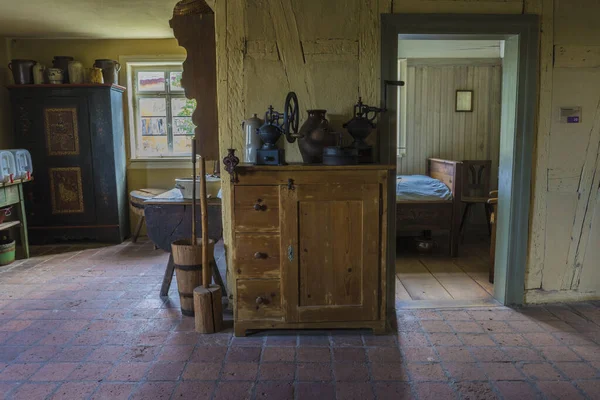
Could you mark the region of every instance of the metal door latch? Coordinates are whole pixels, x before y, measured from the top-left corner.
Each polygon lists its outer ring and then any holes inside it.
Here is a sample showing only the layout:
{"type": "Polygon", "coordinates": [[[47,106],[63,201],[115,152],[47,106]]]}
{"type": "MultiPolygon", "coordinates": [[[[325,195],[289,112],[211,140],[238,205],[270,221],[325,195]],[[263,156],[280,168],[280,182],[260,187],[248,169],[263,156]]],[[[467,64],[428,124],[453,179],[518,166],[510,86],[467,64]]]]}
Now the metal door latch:
{"type": "Polygon", "coordinates": [[[294,180],[292,179],[288,179],[288,183],[287,184],[288,190],[294,190],[295,188],[294,184],[294,180]]]}
{"type": "Polygon", "coordinates": [[[291,263],[294,259],[294,250],[292,245],[289,245],[288,248],[288,258],[291,263]]]}

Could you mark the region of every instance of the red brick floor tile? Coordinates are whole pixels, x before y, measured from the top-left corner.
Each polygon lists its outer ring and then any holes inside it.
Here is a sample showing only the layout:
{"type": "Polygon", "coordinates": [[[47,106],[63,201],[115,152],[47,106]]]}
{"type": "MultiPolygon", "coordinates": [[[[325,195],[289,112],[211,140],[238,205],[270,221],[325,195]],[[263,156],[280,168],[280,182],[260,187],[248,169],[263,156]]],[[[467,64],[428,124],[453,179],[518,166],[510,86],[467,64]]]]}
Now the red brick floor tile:
{"type": "Polygon", "coordinates": [[[258,364],[254,363],[238,363],[226,362],[224,365],[221,379],[226,380],[246,380],[255,381],[258,371],[258,364]]]}
{"type": "Polygon", "coordinates": [[[403,364],[397,363],[393,364],[387,363],[371,363],[371,369],[372,379],[375,381],[408,381],[409,377],[406,366],[403,364]]]}
{"type": "Polygon", "coordinates": [[[265,346],[291,346],[296,347],[298,340],[297,335],[271,335],[267,336],[265,346]]]}
{"type": "Polygon", "coordinates": [[[528,382],[516,381],[499,381],[494,383],[499,393],[503,396],[505,400],[539,399],[540,398],[540,394],[532,384],[528,382]]]}
{"type": "Polygon", "coordinates": [[[185,381],[179,383],[174,392],[172,398],[179,400],[209,400],[212,396],[215,387],[215,383],[210,381],[185,381]]]}
{"type": "Polygon", "coordinates": [[[145,376],[150,366],[150,363],[136,363],[124,362],[115,365],[108,376],[106,380],[109,381],[135,381],[133,382],[141,381],[145,376]]]}
{"type": "Polygon", "coordinates": [[[483,328],[484,332],[493,333],[515,333],[514,329],[504,321],[486,320],[475,321],[483,328]]]}
{"type": "Polygon", "coordinates": [[[226,382],[221,381],[223,382],[219,382],[214,395],[213,400],[247,400],[251,399],[254,386],[253,382],[226,382]]]}
{"type": "Polygon", "coordinates": [[[352,348],[348,347],[346,348],[334,348],[333,352],[334,354],[334,360],[337,362],[367,362],[365,350],[364,348],[352,348]]]}
{"type": "Polygon", "coordinates": [[[598,380],[594,380],[592,381],[581,381],[577,382],[577,386],[579,386],[590,398],[595,399],[599,399],[600,397],[600,381],[598,380]]]}
{"type": "Polygon", "coordinates": [[[452,327],[455,332],[464,333],[484,333],[483,327],[474,321],[446,321],[452,327]]]}
{"type": "Polygon", "coordinates": [[[336,382],[336,388],[337,398],[347,400],[367,400],[374,399],[374,394],[372,388],[370,384],[366,382],[336,382]]]}
{"type": "Polygon", "coordinates": [[[122,346],[103,346],[93,350],[87,358],[86,361],[101,362],[116,362],[122,357],[126,350],[126,348],[122,346]]]}
{"type": "Polygon", "coordinates": [[[224,333],[219,333],[204,335],[199,335],[197,344],[200,346],[208,346],[227,347],[232,339],[232,334],[228,332],[222,332],[224,333]]]}
{"type": "Polygon", "coordinates": [[[16,359],[17,362],[44,362],[49,360],[56,356],[56,354],[62,350],[59,346],[32,346],[27,349],[20,354],[16,359]]]}
{"type": "Polygon", "coordinates": [[[247,347],[232,347],[227,354],[226,359],[229,362],[257,362],[260,360],[261,352],[261,348],[247,347]]]}
{"type": "Polygon", "coordinates": [[[101,383],[99,387],[90,399],[94,400],[125,400],[129,398],[136,386],[134,383],[101,383]]]}
{"type": "Polygon", "coordinates": [[[14,360],[18,357],[19,357],[21,353],[25,351],[27,349],[24,347],[2,346],[0,346],[0,362],[10,362],[14,360]]]}
{"type": "Polygon", "coordinates": [[[462,399],[467,400],[487,400],[498,399],[498,396],[494,393],[491,385],[487,382],[456,382],[456,388],[460,395],[462,399]]]}
{"type": "Polygon", "coordinates": [[[563,374],[563,375],[572,380],[585,379],[589,379],[600,378],[600,372],[597,371],[597,369],[584,362],[558,362],[554,363],[555,367],[559,369],[563,374]]]}
{"type": "Polygon", "coordinates": [[[378,400],[411,400],[415,398],[412,393],[411,387],[408,383],[398,382],[375,382],[375,393],[378,400]]]}
{"type": "Polygon", "coordinates": [[[266,337],[262,336],[249,336],[247,337],[233,337],[231,343],[232,346],[235,347],[239,346],[242,347],[262,347],[266,340],[266,337]]]}
{"type": "Polygon", "coordinates": [[[443,321],[427,320],[421,320],[420,323],[424,330],[429,333],[436,333],[443,332],[447,333],[452,332],[452,329],[450,325],[443,321]]]}
{"type": "MultiPolygon", "coordinates": [[[[203,361],[216,362],[222,362],[225,358],[228,348],[220,346],[199,346],[194,349],[193,352],[189,358],[189,362],[199,362],[203,361]]],[[[161,357],[159,354],[159,360],[161,357]]]]}
{"type": "Polygon", "coordinates": [[[186,366],[182,376],[183,380],[217,380],[219,376],[221,369],[221,363],[202,362],[196,363],[189,362],[186,366]]]}
{"type": "Polygon", "coordinates": [[[458,310],[444,310],[436,312],[439,314],[439,315],[449,322],[456,321],[472,321],[473,319],[466,311],[458,310]]]}
{"type": "Polygon", "coordinates": [[[295,377],[295,373],[296,367],[293,363],[261,363],[259,367],[259,373],[258,378],[259,380],[280,381],[293,381],[295,377]]]}
{"type": "Polygon", "coordinates": [[[471,381],[488,380],[485,374],[479,365],[475,363],[449,362],[444,362],[443,365],[449,373],[451,378],[458,381],[467,380],[471,381]]]}
{"type": "Polygon", "coordinates": [[[439,313],[433,310],[421,310],[417,309],[412,311],[413,315],[419,320],[442,320],[443,316],[439,313]]]}
{"type": "Polygon", "coordinates": [[[590,338],[586,336],[581,333],[565,332],[554,332],[553,335],[561,345],[578,346],[593,346],[596,344],[590,338]]]}
{"type": "Polygon", "coordinates": [[[522,334],[499,333],[491,335],[491,336],[495,342],[504,347],[524,346],[525,347],[530,346],[530,344],[525,338],[522,334]]]}
{"type": "Polygon", "coordinates": [[[523,333],[522,336],[529,341],[532,345],[536,347],[543,346],[559,346],[563,344],[551,334],[546,332],[538,332],[536,333],[523,333]]]}
{"type": "Polygon", "coordinates": [[[457,334],[453,333],[429,333],[429,340],[433,346],[464,346],[462,342],[459,339],[457,334]]]}
{"type": "Polygon", "coordinates": [[[23,330],[30,326],[33,322],[32,320],[12,320],[1,324],[0,325],[0,331],[3,331],[18,332],[23,330]]]}
{"type": "Polygon", "coordinates": [[[511,326],[516,332],[523,333],[544,332],[544,329],[540,325],[533,321],[508,321],[509,326],[511,326]]]}
{"type": "MultiPolygon", "coordinates": [[[[130,362],[149,362],[155,360],[160,349],[155,346],[134,346],[127,349],[121,361],[130,362]]],[[[185,360],[178,359],[174,360],[161,360],[164,361],[185,361],[190,357],[191,353],[191,348],[185,360]]],[[[182,352],[181,357],[185,356],[182,352]]],[[[188,347],[186,346],[180,346],[183,347],[188,347]]]]}
{"type": "Polygon", "coordinates": [[[496,346],[496,343],[486,334],[473,334],[463,333],[459,335],[460,340],[467,346],[473,346],[477,347],[482,346],[496,346]]]}
{"type": "Polygon", "coordinates": [[[398,348],[394,347],[378,347],[374,348],[367,348],[368,359],[372,362],[379,362],[396,363],[402,361],[402,357],[398,348]]]}
{"type": "Polygon", "coordinates": [[[499,348],[495,347],[474,347],[469,349],[471,353],[478,361],[485,362],[506,362],[511,361],[511,359],[506,352],[499,348]]]}
{"type": "Polygon", "coordinates": [[[447,378],[439,363],[420,364],[414,363],[409,363],[407,366],[410,375],[414,381],[446,381],[447,378]]]}
{"type": "Polygon", "coordinates": [[[372,347],[397,347],[396,337],[392,335],[363,335],[363,339],[365,346],[372,347]]]}
{"type": "Polygon", "coordinates": [[[0,381],[22,381],[26,380],[34,374],[44,364],[38,363],[25,363],[21,364],[16,364],[8,365],[0,374],[0,381]]]}
{"type": "MultiPolygon", "coordinates": [[[[555,382],[549,381],[542,382],[537,382],[537,386],[547,400],[561,400],[565,399],[572,400],[582,399],[584,398],[576,388],[570,382],[562,381],[555,382]]],[[[586,383],[590,382],[593,383],[596,381],[584,381],[578,384],[588,395],[592,399],[600,398],[600,390],[595,395],[586,392],[581,383],[586,383]]]]}
{"type": "Polygon", "coordinates": [[[341,334],[332,336],[331,340],[334,347],[346,347],[359,346],[363,346],[362,335],[358,334],[341,334]]]}
{"type": "Polygon", "coordinates": [[[399,344],[402,348],[407,347],[415,347],[428,346],[429,343],[425,334],[418,332],[399,332],[397,339],[399,344]]]}
{"type": "Polygon", "coordinates": [[[50,333],[39,341],[38,344],[42,345],[46,345],[57,346],[65,345],[71,341],[75,337],[77,333],[73,332],[57,331],[50,333]]]}
{"type": "Polygon", "coordinates": [[[149,381],[177,381],[179,377],[182,373],[185,366],[185,362],[157,362],[151,364],[146,379],[149,381]]]}
{"type": "Polygon", "coordinates": [[[466,347],[448,347],[442,346],[440,347],[436,347],[435,349],[439,356],[440,360],[448,362],[474,362],[475,360],[470,353],[466,347]]]}
{"type": "Polygon", "coordinates": [[[421,383],[415,383],[415,390],[418,395],[419,399],[424,400],[441,400],[458,399],[458,395],[454,391],[450,385],[446,383],[423,382],[421,383]]]}
{"type": "Polygon", "coordinates": [[[332,368],[330,363],[297,363],[296,378],[299,381],[330,381],[333,379],[332,368]]]}
{"type": "Polygon", "coordinates": [[[31,381],[60,381],[64,380],[77,368],[78,364],[76,363],[65,363],[49,362],[42,367],[32,376],[30,378],[31,381]]]}
{"type": "Polygon", "coordinates": [[[300,334],[298,338],[298,342],[299,346],[310,346],[327,347],[331,345],[329,335],[316,335],[300,334]]]}
{"type": "Polygon", "coordinates": [[[335,388],[333,384],[328,382],[300,382],[296,384],[296,396],[297,400],[301,400],[334,399],[335,397],[335,388]]]}
{"type": "Polygon", "coordinates": [[[496,362],[480,363],[482,370],[486,373],[490,380],[525,380],[524,375],[519,372],[515,367],[515,366],[509,363],[496,362]]]}
{"type": "Polygon", "coordinates": [[[413,320],[411,321],[399,321],[398,324],[398,331],[401,332],[420,332],[424,331],[418,320],[413,320]]]}
{"type": "Polygon", "coordinates": [[[267,347],[263,349],[262,358],[262,362],[293,362],[295,359],[295,355],[296,349],[291,347],[267,347]]]}
{"type": "Polygon", "coordinates": [[[288,400],[294,398],[294,386],[293,382],[289,381],[290,382],[257,382],[255,390],[255,399],[276,400],[288,400]]]}
{"type": "Polygon", "coordinates": [[[547,360],[557,362],[580,361],[581,359],[578,355],[566,346],[547,346],[541,347],[539,349],[541,353],[547,360]]]}
{"type": "Polygon", "coordinates": [[[296,350],[297,358],[296,358],[298,362],[331,362],[331,353],[329,348],[305,347],[301,347],[296,350]]]}
{"type": "Polygon", "coordinates": [[[10,398],[10,395],[13,390],[20,384],[16,382],[0,382],[0,399],[1,399],[5,400],[10,398]]]}
{"type": "Polygon", "coordinates": [[[600,361],[600,346],[596,345],[597,346],[576,346],[572,349],[580,356],[584,359],[588,361],[600,361]]]}
{"type": "Polygon", "coordinates": [[[336,381],[361,382],[367,381],[370,379],[369,372],[367,364],[356,363],[346,362],[341,363],[334,363],[333,366],[334,376],[336,381]]]}
{"type": "Polygon", "coordinates": [[[87,399],[95,391],[98,386],[98,382],[66,382],[59,387],[51,398],[51,400],[80,400],[87,399]]]}
{"type": "Polygon", "coordinates": [[[191,356],[194,350],[194,345],[164,345],[157,358],[157,361],[187,361],[191,356]]]}
{"type": "Polygon", "coordinates": [[[71,381],[79,381],[94,380],[99,381],[104,379],[112,369],[114,365],[111,363],[82,363],[77,366],[70,374],[67,379],[71,381]]]}
{"type": "Polygon", "coordinates": [[[55,355],[52,359],[52,361],[61,362],[80,362],[86,359],[97,347],[91,346],[67,346],[55,355]]]}
{"type": "Polygon", "coordinates": [[[58,385],[57,383],[24,383],[12,392],[12,400],[42,400],[48,397],[55,390],[58,385]]]}
{"type": "Polygon", "coordinates": [[[565,379],[558,370],[557,370],[549,363],[528,363],[521,366],[523,372],[529,379],[534,380],[552,381],[563,380],[565,379]]]}
{"type": "Polygon", "coordinates": [[[508,360],[520,362],[525,362],[546,361],[539,351],[537,349],[522,347],[503,347],[502,350],[508,358],[508,360]]]}
{"type": "MultiPolygon", "coordinates": [[[[440,360],[435,352],[433,347],[411,347],[403,349],[403,357],[406,361],[411,362],[434,362],[440,360]]],[[[396,362],[400,362],[400,359],[394,359],[390,360],[383,360],[381,361],[396,362]]]]}
{"type": "Polygon", "coordinates": [[[134,400],[166,400],[170,399],[173,392],[175,388],[175,382],[146,382],[141,384],[129,399],[134,400]]]}

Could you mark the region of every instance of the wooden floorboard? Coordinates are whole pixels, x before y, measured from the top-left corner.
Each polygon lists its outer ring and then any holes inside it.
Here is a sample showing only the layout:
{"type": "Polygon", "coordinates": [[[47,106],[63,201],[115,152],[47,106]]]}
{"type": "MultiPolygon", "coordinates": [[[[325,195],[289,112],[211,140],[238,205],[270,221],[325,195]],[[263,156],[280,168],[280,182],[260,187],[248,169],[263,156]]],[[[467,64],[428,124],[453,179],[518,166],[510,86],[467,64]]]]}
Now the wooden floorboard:
{"type": "Polygon", "coordinates": [[[412,300],[429,300],[452,299],[452,297],[448,292],[432,274],[427,269],[418,258],[412,257],[407,257],[396,260],[396,275],[408,292],[412,300]]]}
{"type": "Polygon", "coordinates": [[[396,307],[401,308],[426,308],[492,306],[498,304],[493,298],[493,284],[488,282],[489,266],[489,245],[487,236],[471,237],[461,246],[460,257],[450,258],[445,250],[437,248],[434,254],[421,255],[411,250],[410,245],[402,249],[396,260],[396,307]]]}

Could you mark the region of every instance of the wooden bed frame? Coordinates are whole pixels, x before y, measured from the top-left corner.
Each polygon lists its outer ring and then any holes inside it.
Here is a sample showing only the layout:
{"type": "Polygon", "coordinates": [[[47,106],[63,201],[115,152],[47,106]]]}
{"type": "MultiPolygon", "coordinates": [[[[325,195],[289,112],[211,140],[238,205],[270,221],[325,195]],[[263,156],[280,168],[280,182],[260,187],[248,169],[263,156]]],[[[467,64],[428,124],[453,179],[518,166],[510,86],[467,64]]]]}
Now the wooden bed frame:
{"type": "Polygon", "coordinates": [[[433,231],[444,230],[449,232],[450,253],[452,257],[457,257],[460,234],[462,175],[462,162],[431,158],[427,160],[427,175],[443,182],[452,190],[452,200],[427,201],[396,201],[396,234],[419,231],[433,231]]]}

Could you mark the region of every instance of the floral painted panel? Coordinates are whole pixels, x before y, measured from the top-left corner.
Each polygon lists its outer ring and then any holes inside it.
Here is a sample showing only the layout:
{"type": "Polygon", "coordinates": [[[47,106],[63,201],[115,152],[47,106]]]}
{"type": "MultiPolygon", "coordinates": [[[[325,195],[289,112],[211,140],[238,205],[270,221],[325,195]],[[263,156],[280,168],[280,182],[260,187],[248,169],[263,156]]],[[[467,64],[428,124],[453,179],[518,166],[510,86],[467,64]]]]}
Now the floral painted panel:
{"type": "Polygon", "coordinates": [[[77,108],[45,108],[44,111],[45,137],[46,135],[47,152],[49,156],[78,155],[80,151],[79,146],[79,135],[77,117],[77,108]]]}
{"type": "Polygon", "coordinates": [[[81,168],[77,167],[68,167],[64,168],[50,168],[49,171],[51,196],[52,214],[63,214],[84,213],[83,191],[81,173],[81,168]]]}

